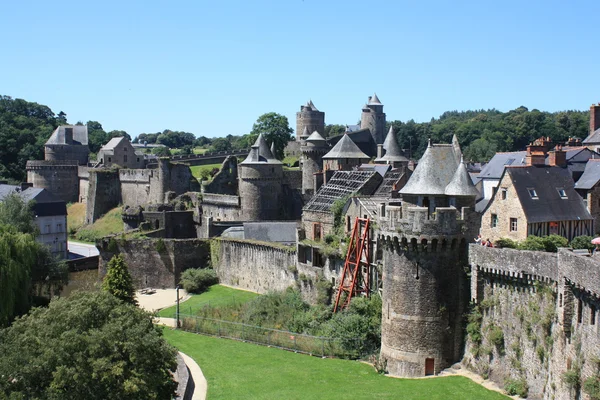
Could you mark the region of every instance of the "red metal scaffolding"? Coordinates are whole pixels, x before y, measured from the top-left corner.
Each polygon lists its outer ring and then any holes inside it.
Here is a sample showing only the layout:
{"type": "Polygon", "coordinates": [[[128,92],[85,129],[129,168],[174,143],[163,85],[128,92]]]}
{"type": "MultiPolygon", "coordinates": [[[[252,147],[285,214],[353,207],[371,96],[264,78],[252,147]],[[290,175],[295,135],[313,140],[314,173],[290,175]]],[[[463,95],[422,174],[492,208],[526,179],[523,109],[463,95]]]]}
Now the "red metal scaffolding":
{"type": "Polygon", "coordinates": [[[370,284],[369,280],[370,274],[371,253],[370,248],[370,235],[369,218],[357,218],[354,223],[344,267],[335,301],[334,312],[347,307],[350,303],[352,297],[361,294],[368,296],[370,295],[370,284]]]}

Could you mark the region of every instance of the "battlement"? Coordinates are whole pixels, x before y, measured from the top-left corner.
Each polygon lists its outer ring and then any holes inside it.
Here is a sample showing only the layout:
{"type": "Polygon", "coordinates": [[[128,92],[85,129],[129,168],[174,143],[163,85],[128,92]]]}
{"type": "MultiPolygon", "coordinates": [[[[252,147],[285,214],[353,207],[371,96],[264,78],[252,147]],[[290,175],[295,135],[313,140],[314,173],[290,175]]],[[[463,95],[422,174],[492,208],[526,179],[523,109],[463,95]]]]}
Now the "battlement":
{"type": "Polygon", "coordinates": [[[202,203],[205,204],[224,205],[238,207],[240,206],[240,197],[238,196],[220,194],[208,193],[202,193],[202,203]]]}
{"type": "Polygon", "coordinates": [[[77,169],[78,165],[78,161],[74,160],[31,160],[26,162],[26,169],[29,170],[52,169],[77,169]]]}
{"type": "Polygon", "coordinates": [[[151,179],[154,175],[155,170],[151,169],[119,169],[119,178],[121,182],[147,183],[149,183],[151,179]]]}
{"type": "Polygon", "coordinates": [[[435,237],[462,236],[465,224],[472,212],[469,208],[464,207],[459,210],[454,207],[437,207],[433,213],[427,207],[411,206],[387,206],[383,204],[380,205],[379,220],[382,231],[390,231],[400,233],[408,237],[413,236],[434,238],[435,237]]]}

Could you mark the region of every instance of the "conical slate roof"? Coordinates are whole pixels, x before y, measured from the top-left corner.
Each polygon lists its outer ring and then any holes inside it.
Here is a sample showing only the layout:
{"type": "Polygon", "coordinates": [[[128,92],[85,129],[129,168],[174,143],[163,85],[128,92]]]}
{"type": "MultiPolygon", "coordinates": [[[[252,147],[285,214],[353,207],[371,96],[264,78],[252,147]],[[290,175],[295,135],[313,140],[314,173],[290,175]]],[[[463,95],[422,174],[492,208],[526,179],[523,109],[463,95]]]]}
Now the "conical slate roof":
{"type": "Polygon", "coordinates": [[[382,104],[376,94],[376,92],[371,99],[370,99],[368,104],[371,105],[382,105],[382,104]]]}
{"type": "Polygon", "coordinates": [[[277,158],[273,155],[275,155],[275,144],[276,143],[272,142],[270,147],[270,151],[273,156],[273,158],[277,158]]]}
{"type": "Polygon", "coordinates": [[[470,196],[475,197],[479,196],[479,192],[473,183],[467,171],[467,170],[462,158],[451,181],[445,188],[445,194],[449,196],[470,196]]]}
{"type": "Polygon", "coordinates": [[[398,144],[397,139],[391,126],[384,142],[383,147],[386,151],[385,155],[380,158],[376,159],[375,162],[403,162],[401,161],[409,162],[408,158],[405,157],[403,152],[400,148],[398,144]]]}
{"type": "Polygon", "coordinates": [[[406,185],[399,191],[400,194],[419,195],[445,195],[446,186],[451,182],[457,169],[459,162],[453,146],[448,144],[434,145],[430,143],[406,185]]]}
{"type": "Polygon", "coordinates": [[[325,139],[320,135],[318,131],[314,131],[306,140],[306,141],[313,142],[325,142],[325,139]]]}
{"type": "Polygon", "coordinates": [[[308,137],[310,134],[308,130],[308,128],[309,127],[305,126],[304,127],[301,137],[308,137]]]}
{"type": "Polygon", "coordinates": [[[309,100],[309,103],[308,103],[310,107],[311,107],[313,111],[318,111],[318,110],[312,101],[313,100],[309,100]]]}
{"type": "Polygon", "coordinates": [[[323,156],[323,159],[336,159],[349,158],[370,159],[365,153],[361,151],[357,145],[351,140],[347,134],[344,134],[342,138],[337,143],[328,153],[323,156]]]}
{"type": "Polygon", "coordinates": [[[281,164],[281,162],[274,157],[264,137],[261,132],[259,135],[248,156],[241,164],[258,163],[277,163],[281,164]]]}

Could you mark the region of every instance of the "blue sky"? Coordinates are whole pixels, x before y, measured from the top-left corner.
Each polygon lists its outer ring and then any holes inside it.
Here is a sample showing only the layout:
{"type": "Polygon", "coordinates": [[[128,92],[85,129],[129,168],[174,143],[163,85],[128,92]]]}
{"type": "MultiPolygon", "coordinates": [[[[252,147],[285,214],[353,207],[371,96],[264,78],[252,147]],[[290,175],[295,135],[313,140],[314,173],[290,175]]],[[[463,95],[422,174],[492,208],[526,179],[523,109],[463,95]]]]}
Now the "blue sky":
{"type": "Polygon", "coordinates": [[[0,8],[0,22],[4,34],[0,46],[0,93],[48,105],[54,112],[66,111],[69,122],[98,120],[106,130],[123,129],[133,135],[167,129],[187,131],[211,137],[247,133],[258,116],[271,110],[286,115],[295,129],[295,112],[310,98],[321,111],[326,111],[326,123],[356,123],[367,97],[377,91],[389,119],[426,121],[448,110],[495,108],[505,111],[521,106],[543,110],[588,109],[591,103],[600,101],[600,42],[597,31],[600,2],[596,1],[352,1],[315,0],[231,1],[119,1],[6,1],[0,8]]]}

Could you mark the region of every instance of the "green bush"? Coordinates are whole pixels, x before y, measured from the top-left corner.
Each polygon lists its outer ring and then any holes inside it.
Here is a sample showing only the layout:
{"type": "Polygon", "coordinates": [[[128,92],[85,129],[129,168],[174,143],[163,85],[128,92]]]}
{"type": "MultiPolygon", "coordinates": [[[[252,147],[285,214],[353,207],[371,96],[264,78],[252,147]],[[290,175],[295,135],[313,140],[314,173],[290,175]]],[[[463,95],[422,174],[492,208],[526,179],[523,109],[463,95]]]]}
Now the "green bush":
{"type": "Polygon", "coordinates": [[[182,273],[180,282],[183,287],[187,292],[199,294],[207,290],[211,286],[218,283],[218,279],[216,273],[213,269],[204,268],[206,269],[187,269],[182,273]]]}
{"type": "Polygon", "coordinates": [[[518,247],[520,250],[543,251],[547,250],[546,249],[546,244],[543,238],[535,236],[528,236],[526,240],[520,242],[518,247]]]}
{"type": "Polygon", "coordinates": [[[559,247],[568,247],[568,240],[565,238],[561,236],[557,235],[550,235],[542,238],[545,246],[545,251],[550,252],[557,252],[559,247]]]}
{"type": "Polygon", "coordinates": [[[584,381],[583,388],[584,392],[593,400],[600,400],[600,376],[597,374],[588,378],[584,381]]]}
{"type": "Polygon", "coordinates": [[[160,237],[155,243],[155,247],[157,252],[162,253],[166,251],[166,246],[164,242],[160,237]]]}
{"type": "Polygon", "coordinates": [[[569,389],[574,389],[579,388],[580,384],[580,369],[578,365],[574,365],[573,368],[566,371],[562,374],[562,380],[569,389]]]}
{"type": "Polygon", "coordinates": [[[517,249],[519,244],[515,241],[511,239],[507,238],[500,238],[494,242],[495,246],[501,248],[508,248],[517,249]]]}
{"type": "Polygon", "coordinates": [[[592,237],[590,236],[579,236],[574,238],[573,238],[571,242],[571,247],[574,249],[583,249],[592,250],[595,246],[591,243],[592,237]]]}
{"type": "Polygon", "coordinates": [[[507,379],[505,382],[504,388],[508,395],[517,395],[522,398],[526,398],[528,394],[528,384],[524,378],[520,378],[518,379],[507,379]]]}
{"type": "Polygon", "coordinates": [[[495,325],[491,325],[489,328],[488,337],[489,342],[493,345],[499,350],[505,349],[504,348],[504,335],[503,331],[501,327],[495,325]]]}

